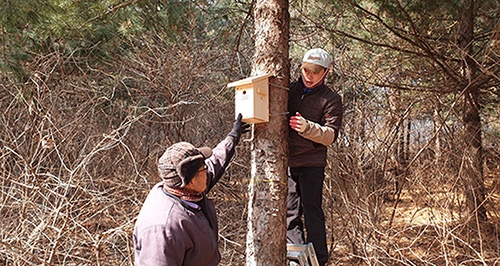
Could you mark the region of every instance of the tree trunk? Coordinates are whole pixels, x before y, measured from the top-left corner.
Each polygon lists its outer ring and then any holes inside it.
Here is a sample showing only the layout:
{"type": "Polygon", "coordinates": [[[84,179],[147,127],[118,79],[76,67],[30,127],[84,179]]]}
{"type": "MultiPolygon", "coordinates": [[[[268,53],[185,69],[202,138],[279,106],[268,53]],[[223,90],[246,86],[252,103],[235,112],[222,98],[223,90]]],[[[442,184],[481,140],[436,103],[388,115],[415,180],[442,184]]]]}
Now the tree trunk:
{"type": "Polygon", "coordinates": [[[442,155],[443,157],[442,150],[442,141],[441,136],[442,120],[440,116],[441,112],[442,112],[441,107],[441,103],[440,103],[438,98],[436,97],[437,100],[435,101],[434,108],[433,118],[434,126],[434,132],[435,136],[434,145],[434,157],[435,165],[436,169],[441,169],[442,165],[442,155]]]}
{"type": "Polygon", "coordinates": [[[463,122],[464,124],[464,145],[465,143],[463,162],[463,168],[460,175],[465,189],[466,204],[470,219],[473,225],[477,222],[481,223],[487,221],[486,212],[483,204],[485,199],[485,191],[482,166],[482,146],[481,127],[479,97],[480,92],[478,87],[475,83],[478,71],[478,67],[473,57],[474,25],[474,4],[475,0],[463,0],[464,6],[461,16],[460,27],[460,35],[458,41],[459,46],[462,52],[463,69],[462,86],[465,91],[464,96],[463,122]]]}
{"type": "Polygon", "coordinates": [[[252,162],[251,179],[249,186],[248,227],[246,255],[246,265],[286,265],[286,229],[287,165],[288,145],[287,141],[288,137],[287,105],[288,97],[289,69],[289,4],[287,0],[258,0],[255,4],[254,12],[255,30],[255,52],[253,60],[252,77],[265,73],[274,75],[269,80],[269,93],[270,119],[268,123],[255,124],[251,151],[252,162]]]}

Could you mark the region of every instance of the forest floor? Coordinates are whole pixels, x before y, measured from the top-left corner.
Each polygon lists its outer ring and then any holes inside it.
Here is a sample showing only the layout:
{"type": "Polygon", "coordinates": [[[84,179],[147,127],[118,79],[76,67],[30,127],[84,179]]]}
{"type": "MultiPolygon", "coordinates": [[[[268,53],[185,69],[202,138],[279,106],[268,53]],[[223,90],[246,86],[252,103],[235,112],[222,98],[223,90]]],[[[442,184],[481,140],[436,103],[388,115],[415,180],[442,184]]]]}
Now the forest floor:
{"type": "MultiPolygon", "coordinates": [[[[474,229],[475,220],[465,221],[463,190],[458,180],[441,180],[429,178],[430,170],[424,169],[406,184],[398,201],[392,200],[385,201],[378,195],[374,200],[343,187],[333,188],[335,181],[331,176],[326,182],[327,188],[324,194],[327,231],[330,256],[329,266],[374,265],[500,265],[500,214],[495,207],[500,204],[500,165],[499,161],[486,167],[484,172],[487,198],[485,205],[489,222],[480,225],[481,233],[474,229]]],[[[72,216],[64,221],[69,229],[62,231],[45,229],[44,236],[58,236],[59,232],[66,232],[67,238],[59,237],[62,249],[54,265],[70,256],[76,261],[89,261],[88,265],[131,265],[134,259],[131,238],[135,219],[150,189],[128,186],[122,179],[98,179],[91,183],[99,193],[95,195],[86,191],[78,191],[78,204],[71,206],[72,216]]],[[[209,195],[215,202],[218,212],[221,260],[220,266],[245,266],[247,226],[247,200],[248,179],[223,179],[209,195]]],[[[15,250],[9,254],[19,254],[37,263],[47,252],[33,243],[31,248],[23,252],[15,250]]],[[[4,207],[4,233],[19,225],[17,213],[4,207]],[[8,213],[12,218],[5,218],[8,213]]],[[[35,214],[25,219],[23,224],[31,225],[33,219],[48,219],[35,214]]],[[[0,265],[9,265],[7,255],[0,253],[0,265]]],[[[31,193],[30,202],[40,201],[39,194],[31,193]]],[[[229,168],[227,176],[237,176],[241,173],[231,173],[229,168]]],[[[28,231],[34,236],[37,228],[28,231]]],[[[365,184],[356,183],[356,189],[365,184]]]]}
{"type": "MultiPolygon", "coordinates": [[[[500,265],[500,214],[495,207],[500,203],[500,165],[485,169],[485,182],[487,193],[487,202],[485,206],[488,214],[488,223],[481,226],[481,234],[466,226],[463,220],[464,210],[458,206],[463,206],[463,195],[460,191],[459,186],[441,187],[423,182],[419,184],[407,184],[396,206],[394,201],[384,202],[377,218],[369,221],[360,219],[357,223],[353,221],[356,217],[346,215],[342,217],[338,202],[325,206],[325,213],[334,212],[327,219],[330,258],[328,266],[379,265],[500,265]]],[[[222,183],[216,196],[221,197],[217,203],[219,212],[222,260],[220,265],[245,265],[246,225],[246,213],[243,207],[247,205],[246,199],[239,196],[245,194],[245,188],[236,181],[222,183]]],[[[436,184],[443,182],[436,179],[436,184]]]]}
{"type": "Polygon", "coordinates": [[[384,205],[385,209],[378,225],[364,226],[373,228],[374,233],[363,233],[371,238],[358,241],[336,241],[332,245],[329,265],[496,265],[500,265],[500,214],[496,207],[500,202],[500,164],[495,164],[485,170],[485,182],[487,199],[485,206],[488,217],[488,222],[479,226],[481,233],[477,232],[476,220],[462,221],[466,211],[458,206],[463,206],[464,195],[457,190],[446,186],[440,187],[422,184],[403,191],[398,202],[384,205]],[[357,247],[349,246],[349,243],[357,243],[357,247]]]}

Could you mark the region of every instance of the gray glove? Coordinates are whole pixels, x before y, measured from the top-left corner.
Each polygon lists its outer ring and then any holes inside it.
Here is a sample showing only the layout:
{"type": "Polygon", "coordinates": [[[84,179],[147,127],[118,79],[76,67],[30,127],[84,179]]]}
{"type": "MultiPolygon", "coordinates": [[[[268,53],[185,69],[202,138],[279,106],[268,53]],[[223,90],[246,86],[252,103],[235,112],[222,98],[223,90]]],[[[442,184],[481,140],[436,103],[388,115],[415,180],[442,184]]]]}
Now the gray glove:
{"type": "Polygon", "coordinates": [[[237,144],[239,142],[241,135],[250,131],[250,125],[246,123],[241,121],[242,119],[242,115],[243,114],[239,113],[232,129],[229,133],[228,136],[230,136],[234,138],[237,144]]]}

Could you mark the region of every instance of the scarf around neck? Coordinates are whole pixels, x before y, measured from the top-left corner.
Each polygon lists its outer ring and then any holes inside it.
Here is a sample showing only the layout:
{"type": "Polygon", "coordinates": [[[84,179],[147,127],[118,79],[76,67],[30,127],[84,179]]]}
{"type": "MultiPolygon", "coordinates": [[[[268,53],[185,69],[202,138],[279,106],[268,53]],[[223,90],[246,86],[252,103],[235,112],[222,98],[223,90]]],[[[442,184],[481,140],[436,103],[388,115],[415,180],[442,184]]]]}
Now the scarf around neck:
{"type": "Polygon", "coordinates": [[[182,200],[188,201],[191,202],[198,202],[202,200],[203,198],[203,194],[186,188],[172,188],[164,185],[164,189],[168,192],[178,197],[182,200]]]}

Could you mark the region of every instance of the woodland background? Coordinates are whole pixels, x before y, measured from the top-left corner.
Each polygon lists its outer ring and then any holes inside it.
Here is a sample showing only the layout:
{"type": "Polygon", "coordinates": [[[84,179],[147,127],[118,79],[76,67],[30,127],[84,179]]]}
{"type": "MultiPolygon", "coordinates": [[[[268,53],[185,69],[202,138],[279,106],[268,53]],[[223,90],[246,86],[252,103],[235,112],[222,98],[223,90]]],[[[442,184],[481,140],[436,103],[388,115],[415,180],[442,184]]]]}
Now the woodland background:
{"type": "MultiPolygon", "coordinates": [[[[87,1],[71,0],[1,0],[0,119],[0,265],[133,265],[132,231],[135,219],[149,190],[159,179],[156,172],[157,159],[169,145],[182,140],[199,145],[215,145],[227,135],[234,121],[234,91],[226,87],[228,83],[250,75],[254,44],[252,8],[256,1],[104,0],[87,1]]],[[[302,55],[309,48],[322,47],[334,56],[335,68],[327,83],[343,96],[345,117],[339,140],[330,148],[324,194],[331,257],[329,265],[500,265],[499,217],[500,133],[499,0],[452,0],[440,1],[372,0],[356,1],[290,1],[290,75],[296,79],[302,55]]],[[[242,141],[224,178],[210,195],[217,202],[220,226],[221,265],[244,265],[250,146],[249,141],[242,141]]]]}

